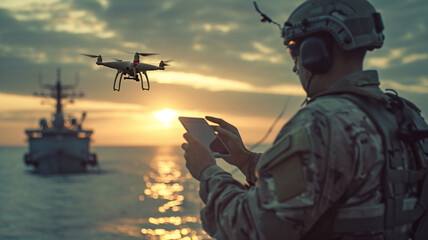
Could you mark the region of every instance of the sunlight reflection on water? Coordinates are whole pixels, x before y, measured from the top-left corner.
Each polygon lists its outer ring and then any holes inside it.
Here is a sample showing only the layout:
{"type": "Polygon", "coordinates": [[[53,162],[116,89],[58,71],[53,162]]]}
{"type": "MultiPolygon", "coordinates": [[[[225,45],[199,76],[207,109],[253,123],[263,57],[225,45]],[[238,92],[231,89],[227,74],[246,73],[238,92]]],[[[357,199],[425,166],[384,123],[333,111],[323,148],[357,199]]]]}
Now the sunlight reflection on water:
{"type": "Polygon", "coordinates": [[[200,221],[197,215],[202,206],[200,201],[197,196],[197,182],[194,181],[191,176],[179,161],[183,161],[175,151],[174,147],[158,147],[153,159],[150,164],[152,170],[147,174],[142,177],[146,187],[144,191],[144,195],[140,195],[139,200],[144,201],[148,198],[154,199],[158,201],[160,206],[156,207],[161,217],[152,217],[148,218],[148,222],[142,224],[141,233],[149,239],[204,239],[209,238],[200,226],[200,221]]]}
{"type": "Polygon", "coordinates": [[[30,173],[23,164],[22,157],[27,147],[0,147],[0,217],[0,239],[33,240],[48,240],[101,239],[105,240],[166,239],[210,239],[201,228],[199,213],[203,206],[197,191],[199,183],[188,174],[183,157],[183,151],[179,146],[167,147],[123,147],[97,147],[93,150],[100,156],[101,172],[83,174],[51,175],[44,176],[30,173]]]}

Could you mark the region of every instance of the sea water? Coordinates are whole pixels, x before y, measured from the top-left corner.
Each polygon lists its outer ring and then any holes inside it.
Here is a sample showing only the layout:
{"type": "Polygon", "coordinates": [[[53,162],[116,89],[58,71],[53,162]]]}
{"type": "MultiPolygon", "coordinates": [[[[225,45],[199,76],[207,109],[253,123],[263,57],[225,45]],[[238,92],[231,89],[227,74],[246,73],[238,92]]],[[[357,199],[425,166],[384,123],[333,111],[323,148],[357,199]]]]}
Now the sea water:
{"type": "Polygon", "coordinates": [[[74,239],[101,239],[105,240],[114,239],[209,239],[208,235],[202,230],[199,213],[203,206],[198,196],[198,182],[192,178],[185,167],[182,148],[176,146],[163,146],[159,147],[94,147],[93,151],[97,153],[100,165],[100,169],[94,168],[89,173],[61,175],[39,175],[32,173],[31,168],[24,165],[23,156],[28,149],[24,147],[0,147],[0,239],[63,240],[74,239]]]}

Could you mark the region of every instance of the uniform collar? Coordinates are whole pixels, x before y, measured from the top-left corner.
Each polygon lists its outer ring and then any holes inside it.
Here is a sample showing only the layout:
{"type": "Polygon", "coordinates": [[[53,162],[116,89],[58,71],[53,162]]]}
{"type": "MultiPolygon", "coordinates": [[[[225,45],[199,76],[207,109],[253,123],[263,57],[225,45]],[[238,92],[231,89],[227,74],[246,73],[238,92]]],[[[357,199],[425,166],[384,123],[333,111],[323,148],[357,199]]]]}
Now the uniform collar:
{"type": "Polygon", "coordinates": [[[309,102],[313,101],[317,98],[322,96],[344,94],[353,94],[358,96],[371,98],[375,100],[383,102],[386,101],[386,97],[384,93],[380,90],[379,85],[380,83],[378,78],[378,74],[376,70],[369,70],[367,71],[360,71],[349,74],[343,77],[330,86],[327,90],[317,94],[309,100],[309,102]]]}

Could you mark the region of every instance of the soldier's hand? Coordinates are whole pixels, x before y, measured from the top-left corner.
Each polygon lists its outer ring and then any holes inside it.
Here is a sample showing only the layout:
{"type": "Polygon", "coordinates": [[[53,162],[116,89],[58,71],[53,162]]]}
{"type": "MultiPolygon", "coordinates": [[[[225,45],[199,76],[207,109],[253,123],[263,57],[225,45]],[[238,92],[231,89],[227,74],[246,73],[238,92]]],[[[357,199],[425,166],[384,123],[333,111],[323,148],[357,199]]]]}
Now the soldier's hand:
{"type": "Polygon", "coordinates": [[[222,119],[208,116],[205,118],[210,121],[218,124],[218,126],[212,126],[214,130],[218,133],[218,135],[228,148],[232,155],[229,157],[225,157],[224,160],[233,165],[241,169],[247,163],[246,161],[251,153],[245,146],[237,128],[231,124],[227,122],[222,119]]]}
{"type": "Polygon", "coordinates": [[[189,133],[185,133],[183,136],[187,142],[182,144],[182,147],[185,152],[184,157],[186,160],[186,166],[191,174],[195,179],[200,180],[201,176],[205,169],[212,165],[215,165],[216,163],[212,152],[206,148],[198,141],[192,137],[189,133]]]}
{"type": "MultiPolygon", "coordinates": [[[[242,139],[238,130],[235,126],[220,118],[209,116],[204,117],[209,121],[213,122],[217,124],[222,128],[230,132],[234,135],[238,137],[241,142],[242,142],[242,139]]],[[[214,128],[215,131],[217,129],[215,128],[219,126],[216,126],[210,125],[214,128]]]]}

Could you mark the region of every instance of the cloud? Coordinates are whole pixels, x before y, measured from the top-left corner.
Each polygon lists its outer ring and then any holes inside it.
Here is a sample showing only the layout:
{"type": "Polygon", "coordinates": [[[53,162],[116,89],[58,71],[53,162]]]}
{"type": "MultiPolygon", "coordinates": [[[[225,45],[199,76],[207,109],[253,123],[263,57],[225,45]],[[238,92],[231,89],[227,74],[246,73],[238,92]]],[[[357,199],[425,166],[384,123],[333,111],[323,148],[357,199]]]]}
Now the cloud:
{"type": "MultiPolygon", "coordinates": [[[[256,114],[274,116],[277,111],[274,106],[286,95],[292,95],[297,107],[303,94],[298,80],[292,71],[293,64],[286,52],[277,26],[260,22],[258,14],[250,1],[233,1],[223,0],[211,1],[189,0],[138,1],[130,0],[113,1],[99,0],[25,0],[19,1],[0,1],[0,92],[27,95],[37,89],[37,74],[42,71],[49,81],[55,81],[55,67],[62,67],[65,79],[76,71],[81,73],[81,87],[92,101],[102,101],[110,98],[112,102],[159,107],[162,103],[170,102],[177,107],[202,110],[213,109],[230,113],[234,111],[244,115],[256,114]],[[165,59],[175,59],[173,66],[162,72],[148,73],[153,82],[152,91],[142,94],[136,82],[124,82],[123,89],[120,93],[112,93],[112,82],[116,71],[106,68],[97,67],[91,59],[83,57],[78,53],[102,54],[107,57],[129,60],[133,57],[125,52],[145,51],[161,53],[158,57],[144,58],[144,62],[150,63],[165,59]]],[[[410,94],[417,94],[417,88],[426,89],[422,79],[428,76],[428,51],[426,47],[428,15],[428,7],[423,0],[407,1],[395,1],[379,0],[374,3],[384,19],[386,40],[382,49],[374,51],[367,55],[366,67],[379,69],[381,79],[389,79],[385,84],[408,90],[410,94]]],[[[281,24],[301,1],[259,1],[259,9],[281,24]]]]}
{"type": "Polygon", "coordinates": [[[409,56],[407,56],[402,59],[402,63],[405,64],[411,63],[417,61],[428,59],[428,53],[423,53],[421,54],[413,54],[409,56]]]}
{"type": "Polygon", "coordinates": [[[111,38],[116,34],[112,31],[106,29],[106,22],[98,20],[92,11],[77,9],[73,9],[70,3],[64,2],[57,3],[57,2],[48,4],[46,3],[36,3],[16,9],[12,11],[14,18],[18,21],[25,23],[33,21],[38,21],[43,22],[43,30],[47,32],[64,32],[78,34],[89,34],[94,35],[100,38],[111,38]]]}
{"type": "Polygon", "coordinates": [[[269,54],[274,52],[275,51],[274,49],[263,44],[259,42],[253,42],[253,44],[254,48],[255,48],[260,52],[265,54],[269,54]]]}
{"type": "MultiPolygon", "coordinates": [[[[155,109],[171,108],[193,113],[213,113],[234,116],[241,121],[255,116],[262,118],[260,124],[274,118],[281,109],[287,95],[291,96],[288,118],[298,110],[304,94],[295,75],[292,71],[293,63],[286,52],[277,27],[272,24],[261,23],[259,14],[255,11],[251,1],[239,1],[219,0],[214,1],[184,0],[139,1],[131,0],[112,1],[102,0],[32,0],[12,1],[0,1],[0,92],[22,96],[27,95],[38,89],[37,78],[39,72],[43,73],[46,82],[55,82],[55,68],[61,67],[63,72],[63,82],[73,82],[74,73],[79,71],[81,76],[80,87],[87,95],[87,101],[83,101],[91,111],[97,112],[97,121],[117,113],[116,119],[124,119],[129,111],[136,117],[155,109]],[[125,53],[135,51],[158,52],[159,56],[142,59],[147,63],[157,63],[162,59],[174,59],[172,66],[163,71],[148,73],[153,85],[150,92],[141,92],[139,83],[124,80],[121,92],[113,92],[112,87],[115,70],[96,66],[93,60],[79,55],[79,53],[101,54],[106,58],[132,59],[132,54],[125,53]],[[110,102],[114,107],[108,110],[110,102]]],[[[428,6],[423,0],[403,1],[378,0],[373,3],[382,16],[384,22],[386,39],[383,47],[368,54],[365,67],[378,69],[382,86],[397,88],[422,107],[426,102],[428,52],[425,39],[428,39],[428,6]]],[[[282,23],[302,1],[258,1],[259,8],[277,22],[282,23]]],[[[8,119],[18,119],[25,116],[27,109],[8,112],[8,119]]],[[[71,111],[77,110],[70,106],[71,111]]]]}
{"type": "Polygon", "coordinates": [[[237,28],[238,27],[237,24],[232,23],[226,24],[216,24],[204,23],[201,27],[205,32],[218,31],[224,34],[225,34],[237,28]]]}
{"type": "Polygon", "coordinates": [[[206,76],[198,74],[181,72],[168,71],[166,72],[159,72],[151,74],[155,77],[156,81],[160,83],[171,83],[179,85],[186,85],[193,88],[198,89],[206,89],[210,91],[222,91],[239,92],[258,93],[279,94],[284,95],[305,96],[305,93],[302,88],[300,84],[281,84],[273,86],[267,87],[257,87],[245,82],[234,80],[228,79],[224,79],[213,76],[206,76]]]}
{"type": "MultiPolygon", "coordinates": [[[[253,34],[253,26],[241,23],[248,22],[259,23],[257,14],[254,14],[251,4],[242,3],[201,3],[197,1],[192,2],[199,8],[190,7],[186,2],[165,1],[160,4],[148,2],[113,2],[106,6],[102,6],[99,1],[75,1],[70,2],[60,1],[49,3],[34,3],[32,8],[38,11],[32,12],[26,8],[17,10],[6,11],[9,15],[9,19],[18,25],[7,33],[1,43],[10,49],[4,55],[24,58],[28,57],[28,53],[33,52],[30,58],[35,63],[43,63],[47,64],[58,63],[69,64],[73,62],[83,64],[80,57],[76,59],[77,52],[100,53],[108,54],[120,58],[117,53],[127,51],[154,51],[164,53],[169,58],[174,58],[186,63],[182,71],[195,72],[194,66],[203,65],[197,68],[196,72],[200,74],[216,75],[220,74],[222,78],[234,77],[238,74],[247,74],[246,81],[252,84],[259,84],[259,78],[270,79],[263,83],[275,85],[284,80],[283,76],[275,73],[283,66],[272,66],[272,63],[279,63],[281,59],[280,54],[267,56],[265,61],[257,61],[248,71],[248,63],[240,57],[241,53],[254,51],[255,47],[269,46],[261,41],[257,46],[250,41],[243,41],[239,39],[249,39],[253,34]],[[243,6],[251,10],[251,12],[240,12],[243,6]],[[227,63],[221,66],[222,70],[218,72],[218,64],[227,63]],[[23,15],[32,21],[19,19],[23,15]],[[192,26],[200,26],[197,32],[192,26]],[[47,15],[39,19],[38,14],[47,15]],[[109,38],[103,40],[103,33],[109,38]]],[[[280,43],[279,35],[274,34],[276,41],[280,43]]]]}
{"type": "Polygon", "coordinates": [[[397,60],[398,60],[402,59],[403,55],[406,51],[405,47],[400,49],[393,49],[389,51],[383,51],[382,56],[376,57],[372,57],[372,55],[370,51],[369,53],[366,62],[367,67],[372,68],[385,69],[393,67],[396,65],[397,60]]]}
{"type": "Polygon", "coordinates": [[[428,93],[428,76],[427,78],[423,78],[421,79],[419,84],[405,84],[391,80],[385,80],[382,82],[382,86],[385,88],[390,88],[398,90],[401,90],[409,92],[418,93],[424,93],[424,94],[428,93]]]}

